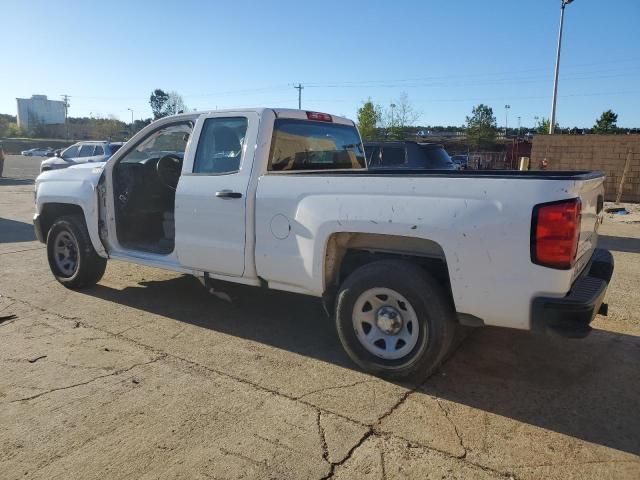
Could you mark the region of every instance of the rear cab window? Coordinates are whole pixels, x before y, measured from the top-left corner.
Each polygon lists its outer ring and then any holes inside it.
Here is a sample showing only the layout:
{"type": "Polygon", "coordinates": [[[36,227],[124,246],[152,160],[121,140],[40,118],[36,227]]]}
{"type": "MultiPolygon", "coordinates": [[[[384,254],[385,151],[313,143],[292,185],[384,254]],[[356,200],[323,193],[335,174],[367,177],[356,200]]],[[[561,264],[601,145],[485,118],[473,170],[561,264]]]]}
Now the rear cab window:
{"type": "Polygon", "coordinates": [[[354,126],[326,122],[292,119],[276,119],[275,122],[268,167],[269,171],[333,170],[342,169],[365,169],[365,159],[364,150],[357,131],[354,126]]]}

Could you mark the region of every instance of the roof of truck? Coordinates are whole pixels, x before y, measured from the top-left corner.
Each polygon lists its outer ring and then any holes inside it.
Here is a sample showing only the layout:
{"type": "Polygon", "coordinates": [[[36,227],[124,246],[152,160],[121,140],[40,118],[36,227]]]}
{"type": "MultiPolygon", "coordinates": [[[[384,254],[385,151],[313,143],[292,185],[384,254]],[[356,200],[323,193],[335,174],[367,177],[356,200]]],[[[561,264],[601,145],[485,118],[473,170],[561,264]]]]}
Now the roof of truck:
{"type": "Polygon", "coordinates": [[[261,115],[266,111],[273,111],[279,119],[280,118],[307,119],[307,112],[322,113],[326,113],[332,116],[332,123],[355,125],[353,121],[345,117],[334,115],[328,112],[317,112],[310,110],[304,110],[284,108],[256,107],[254,108],[221,109],[200,111],[192,112],[187,112],[173,116],[176,117],[180,117],[191,118],[208,114],[216,114],[254,112],[261,115]]]}

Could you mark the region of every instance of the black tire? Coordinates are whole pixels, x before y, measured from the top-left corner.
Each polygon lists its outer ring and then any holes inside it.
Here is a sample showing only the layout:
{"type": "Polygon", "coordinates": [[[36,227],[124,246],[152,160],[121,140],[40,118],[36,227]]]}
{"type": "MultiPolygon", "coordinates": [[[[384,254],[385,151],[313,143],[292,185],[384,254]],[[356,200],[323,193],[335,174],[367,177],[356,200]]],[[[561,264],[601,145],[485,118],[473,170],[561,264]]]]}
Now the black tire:
{"type": "Polygon", "coordinates": [[[95,285],[102,277],[105,271],[107,260],[98,255],[92,245],[83,216],[79,215],[63,216],[54,222],[47,235],[47,250],[49,265],[52,272],[57,281],[66,287],[72,289],[81,289],[95,285]],[[77,244],[76,262],[72,272],[66,271],[56,262],[55,244],[62,234],[73,241],[77,244]]]}
{"type": "Polygon", "coordinates": [[[434,372],[451,351],[458,326],[453,306],[448,296],[435,279],[421,268],[409,262],[400,260],[382,260],[365,265],[356,270],[345,280],[338,293],[336,305],[336,322],[337,332],[344,349],[353,361],[366,371],[376,375],[392,379],[408,379],[422,381],[434,372]],[[353,321],[354,308],[361,295],[373,288],[384,288],[397,292],[408,301],[417,318],[418,326],[418,338],[413,348],[403,357],[396,359],[385,359],[371,353],[360,340],[353,321]]]}

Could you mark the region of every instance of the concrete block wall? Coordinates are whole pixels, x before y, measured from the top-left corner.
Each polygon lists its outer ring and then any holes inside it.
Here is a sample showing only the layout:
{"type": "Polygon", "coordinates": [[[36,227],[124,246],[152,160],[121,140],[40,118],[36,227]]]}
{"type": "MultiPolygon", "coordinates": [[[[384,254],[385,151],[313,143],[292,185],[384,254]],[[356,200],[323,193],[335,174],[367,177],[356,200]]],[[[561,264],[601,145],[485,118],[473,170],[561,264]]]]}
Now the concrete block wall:
{"type": "Polygon", "coordinates": [[[547,158],[549,170],[602,170],[606,173],[605,190],[605,201],[615,201],[629,151],[631,151],[630,164],[622,188],[622,201],[629,202],[640,202],[640,135],[536,135],[533,140],[533,145],[531,157],[531,169],[540,169],[543,159],[547,158]]]}

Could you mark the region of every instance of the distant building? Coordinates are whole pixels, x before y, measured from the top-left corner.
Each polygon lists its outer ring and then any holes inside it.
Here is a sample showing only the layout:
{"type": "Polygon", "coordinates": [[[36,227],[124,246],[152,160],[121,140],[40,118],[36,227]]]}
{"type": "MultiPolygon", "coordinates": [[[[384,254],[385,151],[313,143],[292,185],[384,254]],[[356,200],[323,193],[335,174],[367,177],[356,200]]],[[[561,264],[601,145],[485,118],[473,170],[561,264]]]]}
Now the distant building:
{"type": "Polygon", "coordinates": [[[29,130],[37,125],[60,124],[65,123],[65,103],[62,101],[52,100],[48,100],[46,95],[33,95],[28,99],[17,98],[17,122],[19,127],[25,130],[29,130]]]}

